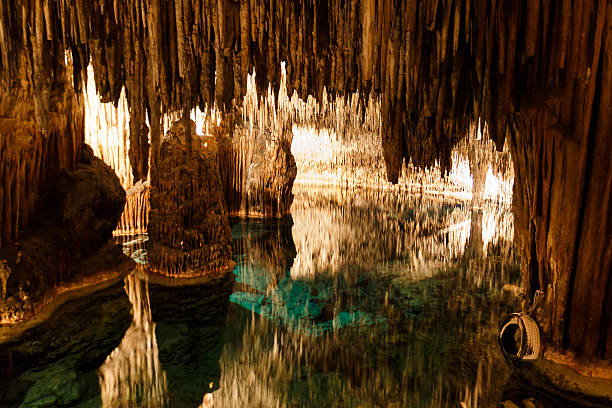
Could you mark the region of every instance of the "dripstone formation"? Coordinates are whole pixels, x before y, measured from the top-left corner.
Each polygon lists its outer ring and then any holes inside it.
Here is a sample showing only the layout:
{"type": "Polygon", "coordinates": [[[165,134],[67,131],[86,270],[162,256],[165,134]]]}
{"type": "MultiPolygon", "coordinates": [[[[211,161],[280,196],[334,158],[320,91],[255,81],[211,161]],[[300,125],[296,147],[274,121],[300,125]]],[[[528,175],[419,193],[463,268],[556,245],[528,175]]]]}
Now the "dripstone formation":
{"type": "Polygon", "coordinates": [[[291,131],[286,129],[254,129],[247,126],[238,126],[231,132],[218,132],[215,136],[218,141],[220,162],[219,167],[227,205],[231,216],[241,216],[271,218],[281,218],[290,214],[290,208],[293,201],[293,195],[292,190],[294,181],[297,175],[297,168],[295,160],[291,152],[291,131]]]}
{"type": "Polygon", "coordinates": [[[45,190],[33,213],[30,227],[18,241],[11,242],[0,249],[0,274],[3,290],[0,299],[0,322],[14,322],[29,317],[53,299],[57,288],[85,283],[96,283],[96,276],[126,272],[132,265],[112,241],[112,232],[117,224],[125,203],[125,193],[112,169],[94,155],[88,145],[83,145],[78,163],[73,170],[60,173],[52,189],[45,190]]]}
{"type": "Polygon", "coordinates": [[[149,266],[153,271],[170,276],[194,276],[209,271],[227,268],[230,262],[231,252],[231,235],[217,163],[217,147],[212,139],[207,140],[195,134],[194,129],[195,124],[190,121],[180,120],[174,123],[161,142],[158,170],[152,179],[150,198],[151,209],[148,230],[150,239],[147,243],[149,266]],[[191,144],[191,149],[187,148],[187,143],[191,144]]]}
{"type": "MultiPolygon", "coordinates": [[[[16,77],[23,80],[24,98],[34,102],[36,122],[32,137],[0,140],[3,242],[16,237],[19,225],[25,226],[36,196],[28,187],[46,179],[55,155],[63,157],[62,166],[73,167],[81,132],[67,120],[68,128],[55,133],[51,112],[58,106],[53,93],[68,50],[72,61],[74,88],[77,93],[90,58],[101,99],[114,102],[125,84],[130,110],[130,159],[135,180],[147,178],[150,134],[153,167],[159,159],[162,113],[187,111],[207,103],[229,108],[233,100],[244,94],[247,72],[255,66],[261,90],[269,82],[277,86],[280,61],[287,61],[287,90],[319,97],[325,86],[330,95],[357,91],[382,98],[382,143],[388,179],[396,182],[403,160],[410,159],[419,167],[439,161],[443,169],[449,166],[451,149],[478,118],[499,150],[509,141],[516,176],[514,200],[517,242],[521,253],[526,299],[531,299],[538,288],[547,294],[537,313],[548,349],[589,360],[612,359],[612,272],[612,241],[609,237],[612,223],[612,115],[612,6],[608,0],[565,2],[546,0],[446,0],[434,1],[398,0],[242,0],[238,1],[212,0],[34,0],[27,2],[0,2],[0,75],[3,85],[2,97],[12,94],[16,77]],[[13,153],[19,144],[35,150],[35,172],[23,172],[25,157],[13,153]],[[36,182],[27,184],[25,174],[35,174],[36,182]]],[[[10,111],[3,116],[3,134],[18,134],[24,116],[10,111]]],[[[70,116],[81,107],[62,109],[70,116]]]]}

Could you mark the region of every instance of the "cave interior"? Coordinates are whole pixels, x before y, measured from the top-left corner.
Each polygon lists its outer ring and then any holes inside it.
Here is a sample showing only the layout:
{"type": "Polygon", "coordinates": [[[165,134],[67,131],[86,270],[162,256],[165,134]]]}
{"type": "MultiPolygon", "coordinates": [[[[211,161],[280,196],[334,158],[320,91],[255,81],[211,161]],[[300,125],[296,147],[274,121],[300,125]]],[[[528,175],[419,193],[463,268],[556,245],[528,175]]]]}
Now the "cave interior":
{"type": "MultiPolygon", "coordinates": [[[[140,373],[154,376],[147,387],[149,406],[182,406],[181,398],[160,391],[174,388],[188,400],[181,365],[167,349],[171,331],[193,324],[203,349],[225,337],[204,329],[204,321],[218,328],[234,316],[228,300],[302,336],[311,336],[305,347],[325,360],[344,349],[327,338],[325,321],[350,333],[343,319],[392,323],[388,298],[384,299],[385,318],[344,311],[340,292],[310,320],[310,332],[283,315],[299,312],[266,308],[253,294],[266,294],[269,303],[285,297],[283,282],[289,272],[293,287],[318,284],[316,297],[342,285],[371,288],[341,269],[376,271],[373,260],[398,262],[388,243],[409,247],[439,218],[469,228],[460,256],[448,237],[435,255],[463,268],[494,274],[484,237],[487,207],[503,208],[510,216],[494,218],[498,231],[509,220],[508,247],[518,274],[516,282],[504,275],[498,283],[513,294],[513,307],[537,321],[539,357],[535,364],[511,360],[513,382],[502,395],[463,395],[463,406],[500,403],[522,389],[532,389],[536,405],[552,401],[596,407],[612,403],[612,2],[606,0],[559,1],[513,0],[27,0],[0,2],[0,359],[11,367],[1,374],[0,405],[28,406],[29,393],[16,379],[34,357],[51,361],[52,349],[31,353],[37,335],[46,340],[66,318],[52,312],[73,297],[99,299],[113,318],[106,343],[101,331],[76,337],[106,344],[90,365],[99,368],[102,406],[122,406],[113,375],[130,365],[129,350],[152,338],[161,360],[140,373]],[[245,277],[245,259],[253,259],[275,277],[262,287],[245,277]],[[454,206],[466,207],[467,221],[436,215],[454,206]],[[124,281],[133,317],[118,321],[130,308],[119,292],[107,288],[124,281]],[[343,245],[318,230],[325,221],[337,237],[351,230],[343,245]],[[499,176],[498,198],[490,198],[489,173],[499,176]],[[193,316],[180,321],[168,305],[175,303],[193,316]],[[462,162],[467,168],[467,184],[456,187],[462,162]],[[356,246],[364,260],[359,264],[346,261],[356,246]],[[410,205],[430,208],[423,221],[419,210],[404,212],[410,205]],[[271,242],[257,235],[258,227],[275,237],[271,242]],[[359,229],[361,220],[386,227],[359,229]],[[188,284],[184,296],[168,288],[188,284]],[[439,209],[428,201],[433,195],[444,202],[439,209]],[[489,262],[476,265],[474,259],[489,256],[489,262]],[[327,209],[332,203],[344,209],[338,212],[327,209]]],[[[246,376],[220,352],[208,350],[214,362],[199,386],[213,391],[195,399],[203,406],[218,406],[224,391],[224,372],[246,376]]],[[[260,383],[250,384],[256,396],[246,404],[272,405],[260,383]]],[[[266,347],[253,332],[247,342],[256,350],[266,347]]],[[[291,364],[291,358],[274,356],[276,364],[291,364]]],[[[403,303],[414,295],[402,286],[403,303]]],[[[402,407],[411,401],[405,394],[396,401],[402,407]]],[[[390,403],[379,396],[372,407],[390,403]]],[[[366,387],[354,379],[350,389],[366,387]]],[[[427,406],[448,406],[441,399],[427,406]]],[[[354,373],[370,373],[361,366],[354,373]]],[[[496,326],[505,316],[494,316],[496,326]]]]}

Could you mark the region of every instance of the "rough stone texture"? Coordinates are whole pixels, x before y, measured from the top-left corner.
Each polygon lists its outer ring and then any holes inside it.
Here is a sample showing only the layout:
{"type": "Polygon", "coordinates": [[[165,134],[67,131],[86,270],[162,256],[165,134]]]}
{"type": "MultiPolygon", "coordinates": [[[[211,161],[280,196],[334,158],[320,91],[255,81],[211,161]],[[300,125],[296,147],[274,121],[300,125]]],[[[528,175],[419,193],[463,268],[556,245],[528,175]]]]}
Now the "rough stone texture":
{"type": "Polygon", "coordinates": [[[290,129],[279,130],[273,129],[254,129],[247,126],[239,126],[234,129],[230,137],[227,132],[218,132],[216,136],[219,148],[219,166],[225,197],[230,216],[241,216],[271,218],[280,218],[289,214],[293,198],[292,190],[294,181],[297,175],[297,168],[295,160],[291,152],[291,140],[292,134],[290,129]]]}
{"type": "Polygon", "coordinates": [[[31,67],[28,60],[23,59],[14,75],[0,75],[0,247],[6,246],[10,240],[18,239],[22,230],[28,227],[29,222],[35,215],[35,210],[39,197],[45,194],[56,182],[61,171],[73,169],[79,159],[84,128],[82,100],[80,93],[75,90],[71,82],[71,69],[58,62],[57,69],[49,73],[50,86],[49,105],[45,118],[45,131],[41,130],[34,108],[37,91],[29,79],[31,67]]]}
{"type": "Polygon", "coordinates": [[[249,215],[255,213],[262,216],[274,216],[279,217],[289,214],[293,196],[292,191],[293,183],[297,174],[297,167],[291,151],[290,139],[283,135],[273,135],[270,139],[258,139],[253,156],[253,160],[248,169],[246,189],[248,196],[249,215]]]}
{"type": "Polygon", "coordinates": [[[112,233],[120,218],[126,199],[126,194],[113,170],[106,165],[102,160],[94,156],[92,150],[88,145],[84,145],[81,155],[81,161],[73,171],[64,173],[59,177],[58,192],[63,199],[60,208],[62,212],[62,223],[69,233],[72,248],[80,250],[82,255],[87,255],[95,249],[101,246],[112,237],[112,233]]]}
{"type": "MultiPolygon", "coordinates": [[[[397,181],[402,161],[410,157],[418,167],[439,161],[443,170],[448,167],[451,150],[475,119],[482,119],[500,151],[508,135],[516,173],[515,189],[518,240],[523,258],[523,275],[528,297],[539,287],[547,292],[546,310],[541,315],[545,339],[560,349],[573,351],[588,358],[612,358],[612,309],[611,168],[612,100],[612,7],[608,0],[557,2],[549,0],[393,1],[356,0],[276,1],[258,0],[229,2],[224,0],[142,1],[59,0],[55,2],[36,0],[20,7],[14,2],[0,2],[0,67],[4,80],[20,72],[32,72],[36,121],[43,132],[51,128],[47,113],[52,109],[53,73],[62,62],[65,49],[71,49],[76,84],[91,54],[103,99],[116,100],[122,82],[126,86],[131,114],[131,161],[136,181],[147,173],[146,111],[153,117],[151,137],[154,153],[159,139],[158,112],[167,110],[180,111],[215,100],[219,106],[230,106],[232,98],[244,94],[244,71],[255,65],[261,90],[268,81],[277,84],[279,61],[287,61],[288,89],[296,89],[302,95],[321,95],[324,85],[332,94],[357,90],[382,97],[382,143],[389,181],[397,181]],[[21,71],[20,60],[32,61],[31,71],[21,71]]],[[[4,181],[3,237],[13,237],[20,217],[13,183],[4,181]]],[[[0,156],[11,181],[16,168],[1,150],[0,156]]]]}
{"type": "Polygon", "coordinates": [[[79,164],[71,171],[64,171],[58,177],[54,187],[45,193],[38,202],[30,222],[30,227],[19,241],[13,241],[0,249],[0,258],[6,259],[6,266],[11,270],[6,279],[6,295],[0,303],[0,322],[14,322],[26,318],[37,312],[56,295],[58,289],[105,276],[108,272],[126,263],[127,259],[118,247],[111,242],[112,232],[121,214],[125,200],[125,194],[113,170],[93,155],[89,146],[83,144],[79,164]]]}
{"type": "Polygon", "coordinates": [[[152,174],[150,200],[151,207],[148,230],[150,239],[147,243],[149,266],[155,272],[171,276],[193,276],[228,267],[231,259],[231,233],[224,201],[217,160],[217,147],[212,138],[205,138],[195,135],[193,122],[182,119],[176,121],[164,137],[160,146],[160,155],[157,170],[152,174]],[[191,142],[191,155],[186,146],[187,140],[191,142]]]}

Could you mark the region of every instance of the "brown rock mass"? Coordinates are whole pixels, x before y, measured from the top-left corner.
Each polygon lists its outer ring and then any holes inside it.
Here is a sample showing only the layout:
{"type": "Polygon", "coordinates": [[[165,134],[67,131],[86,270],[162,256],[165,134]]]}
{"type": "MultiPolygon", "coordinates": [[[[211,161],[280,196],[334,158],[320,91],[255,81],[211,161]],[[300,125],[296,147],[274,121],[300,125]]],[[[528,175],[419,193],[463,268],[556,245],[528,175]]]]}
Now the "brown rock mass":
{"type": "Polygon", "coordinates": [[[150,197],[151,206],[149,219],[148,232],[150,238],[147,244],[149,266],[155,272],[171,276],[193,276],[214,270],[228,267],[231,256],[231,235],[217,163],[217,148],[212,138],[206,139],[195,135],[193,122],[182,119],[176,121],[161,141],[160,154],[157,171],[152,174],[150,197]],[[188,155],[186,132],[191,134],[192,153],[188,155]]]}
{"type": "Polygon", "coordinates": [[[254,129],[247,126],[236,126],[233,132],[221,131],[216,137],[219,147],[219,167],[226,201],[230,216],[240,216],[270,218],[281,218],[289,214],[293,198],[292,190],[294,181],[297,175],[297,168],[295,160],[291,152],[291,131],[287,129],[254,129]]]}
{"type": "Polygon", "coordinates": [[[94,156],[89,146],[83,145],[79,161],[73,170],[61,172],[52,188],[47,188],[37,203],[28,229],[23,234],[19,241],[13,241],[0,248],[0,258],[7,259],[4,265],[10,268],[8,274],[0,272],[0,280],[4,279],[3,286],[3,295],[0,301],[0,322],[15,322],[28,317],[37,312],[61,291],[85,283],[96,283],[113,272],[123,270],[131,264],[118,247],[111,242],[112,234],[121,214],[125,200],[125,193],[112,169],[94,156]]]}

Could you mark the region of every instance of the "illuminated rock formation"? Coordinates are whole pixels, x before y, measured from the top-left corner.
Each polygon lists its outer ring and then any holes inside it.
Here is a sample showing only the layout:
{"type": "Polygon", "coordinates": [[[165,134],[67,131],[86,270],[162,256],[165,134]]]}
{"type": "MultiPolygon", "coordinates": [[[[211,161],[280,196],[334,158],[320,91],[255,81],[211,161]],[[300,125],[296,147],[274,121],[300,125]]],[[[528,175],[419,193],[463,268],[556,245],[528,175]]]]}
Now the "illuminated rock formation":
{"type": "Polygon", "coordinates": [[[147,243],[149,265],[155,272],[171,276],[192,276],[228,267],[231,255],[231,235],[217,163],[217,147],[212,138],[204,138],[195,134],[193,121],[188,120],[178,120],[168,131],[161,142],[158,166],[153,169],[150,198],[151,207],[148,230],[150,239],[147,243]]]}
{"type": "Polygon", "coordinates": [[[56,179],[51,190],[42,194],[30,221],[30,229],[26,230],[19,241],[13,241],[1,249],[12,271],[6,278],[6,299],[0,300],[0,323],[13,323],[37,312],[62,290],[86,283],[94,283],[109,276],[110,271],[115,274],[122,274],[130,265],[119,249],[110,241],[112,233],[118,221],[125,202],[125,194],[114,172],[98,158],[94,157],[88,145],[83,145],[79,161],[73,170],[62,172],[56,179]]]}
{"type": "Polygon", "coordinates": [[[120,220],[115,231],[115,235],[129,235],[146,233],[148,224],[150,207],[149,203],[150,185],[149,181],[144,182],[140,181],[126,191],[126,204],[120,220]]]}
{"type": "Polygon", "coordinates": [[[222,135],[218,138],[219,142],[221,158],[219,166],[230,215],[271,218],[278,218],[289,214],[290,209],[293,198],[292,189],[297,173],[297,169],[294,158],[291,152],[291,132],[286,130],[274,130],[237,127],[232,134],[232,139],[222,135]]]}
{"type": "MultiPolygon", "coordinates": [[[[130,161],[134,180],[145,179],[148,172],[149,124],[153,166],[158,160],[162,112],[188,113],[193,107],[217,106],[228,109],[245,94],[245,75],[254,65],[260,91],[268,83],[279,84],[279,62],[287,61],[287,90],[322,98],[324,87],[331,94],[347,94],[359,90],[363,96],[379,96],[381,107],[381,141],[388,180],[398,182],[402,165],[409,159],[417,168],[438,163],[443,172],[451,167],[451,151],[477,119],[486,125],[487,132],[500,152],[508,138],[516,177],[513,205],[516,213],[517,238],[523,261],[523,279],[528,300],[539,288],[547,293],[539,314],[545,341],[557,350],[574,352],[588,360],[610,359],[612,351],[611,321],[612,265],[610,232],[612,124],[609,108],[612,102],[612,8],[607,0],[588,0],[570,3],[533,0],[488,2],[484,0],[416,2],[412,0],[392,1],[234,1],[192,0],[172,2],[131,0],[121,1],[35,1],[22,6],[12,2],[0,2],[0,67],[4,84],[10,78],[24,78],[31,72],[30,93],[25,95],[37,118],[31,128],[53,136],[56,82],[68,48],[71,52],[75,83],[78,88],[90,55],[98,91],[105,101],[117,101],[124,83],[130,112],[130,161]]],[[[18,167],[17,142],[0,141],[0,162],[3,166],[2,241],[12,239],[31,213],[35,196],[15,174],[34,174],[36,187],[59,161],[61,168],[74,166],[82,133],[65,131],[51,139],[59,149],[43,148],[43,137],[34,137],[32,144],[41,154],[31,154],[41,166],[32,173],[18,167]],[[53,161],[54,152],[64,160],[53,161]]],[[[61,123],[79,130],[79,117],[61,123]]],[[[11,86],[4,85],[2,95],[14,95],[11,86]]],[[[5,117],[23,119],[23,115],[9,112],[5,117]]]]}

